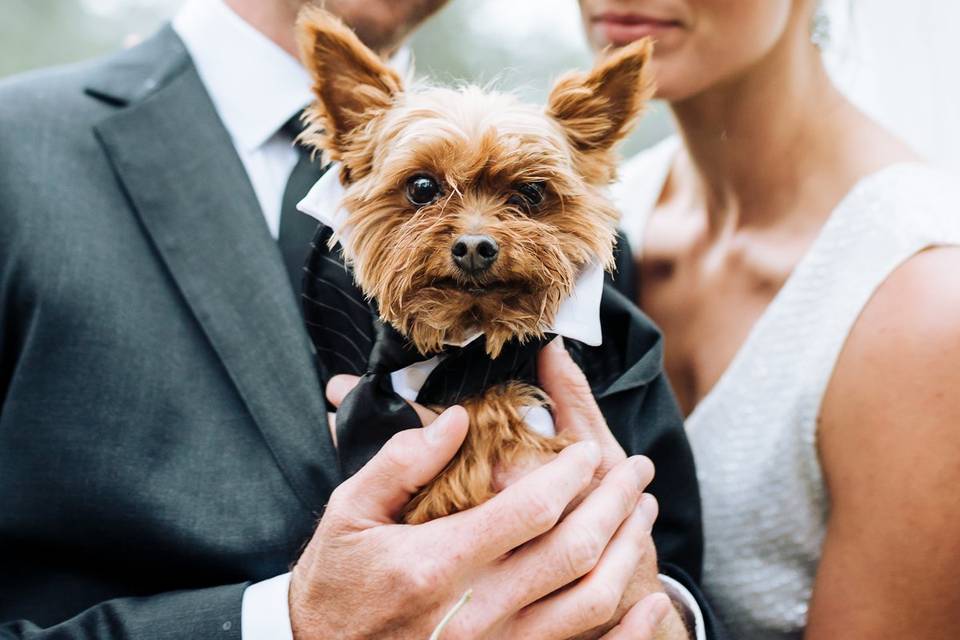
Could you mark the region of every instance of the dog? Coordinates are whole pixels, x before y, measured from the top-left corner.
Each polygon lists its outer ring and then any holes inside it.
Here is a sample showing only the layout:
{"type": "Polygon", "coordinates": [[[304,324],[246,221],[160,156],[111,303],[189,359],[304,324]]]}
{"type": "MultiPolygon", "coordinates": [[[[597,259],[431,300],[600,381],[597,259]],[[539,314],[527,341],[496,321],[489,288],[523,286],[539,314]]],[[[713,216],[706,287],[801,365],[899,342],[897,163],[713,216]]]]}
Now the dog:
{"type": "MultiPolygon", "coordinates": [[[[320,9],[307,8],[299,16],[300,55],[313,80],[314,103],[305,113],[306,129],[299,140],[339,166],[336,177],[343,189],[343,220],[332,241],[338,240],[357,285],[373,304],[381,321],[423,359],[447,357],[456,345],[481,344],[486,358],[495,362],[530,345],[541,346],[555,333],[553,326],[587,272],[611,270],[619,214],[604,192],[615,177],[617,143],[627,135],[654,91],[647,69],[653,46],[647,39],[606,54],[590,72],[571,72],[556,80],[545,108],[526,104],[510,94],[473,87],[411,87],[336,18],[320,9]]],[[[569,443],[566,438],[530,428],[531,408],[548,408],[551,400],[529,379],[503,379],[457,401],[468,411],[470,424],[464,445],[445,470],[409,503],[402,520],[414,524],[463,510],[487,500],[497,489],[497,470],[557,453],[569,443]]]]}

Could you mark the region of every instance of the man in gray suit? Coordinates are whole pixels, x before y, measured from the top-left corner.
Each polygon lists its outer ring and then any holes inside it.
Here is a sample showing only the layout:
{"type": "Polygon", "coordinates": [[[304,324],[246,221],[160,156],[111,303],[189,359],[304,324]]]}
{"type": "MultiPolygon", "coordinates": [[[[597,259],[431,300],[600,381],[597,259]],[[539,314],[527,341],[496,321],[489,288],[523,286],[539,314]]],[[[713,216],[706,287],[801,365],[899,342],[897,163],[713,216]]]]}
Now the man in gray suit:
{"type": "MultiPolygon", "coordinates": [[[[610,462],[614,444],[575,446],[480,509],[415,528],[389,525],[399,506],[450,459],[466,432],[463,411],[451,410],[429,427],[400,433],[363,470],[342,484],[318,376],[278,240],[303,226],[290,216],[291,182],[304,161],[293,147],[289,125],[309,98],[304,74],[292,57],[297,0],[191,0],[176,21],[139,46],[93,63],[35,73],[0,84],[0,638],[238,638],[425,637],[469,586],[477,596],[467,612],[453,619],[457,638],[499,629],[499,637],[569,637],[663,587],[641,576],[657,576],[649,533],[657,507],[641,495],[653,471],[645,459],[625,459],[555,528],[561,513],[610,462]],[[583,579],[560,600],[547,596],[589,572],[601,574],[603,585],[583,579]],[[502,559],[505,552],[536,537],[524,553],[502,559]]],[[[350,22],[371,46],[387,53],[445,0],[329,0],[326,5],[350,22]]],[[[629,619],[638,631],[666,615],[662,595],[653,595],[629,619]]],[[[581,384],[561,359],[558,384],[581,384]]],[[[307,250],[309,236],[293,241],[307,250]]]]}

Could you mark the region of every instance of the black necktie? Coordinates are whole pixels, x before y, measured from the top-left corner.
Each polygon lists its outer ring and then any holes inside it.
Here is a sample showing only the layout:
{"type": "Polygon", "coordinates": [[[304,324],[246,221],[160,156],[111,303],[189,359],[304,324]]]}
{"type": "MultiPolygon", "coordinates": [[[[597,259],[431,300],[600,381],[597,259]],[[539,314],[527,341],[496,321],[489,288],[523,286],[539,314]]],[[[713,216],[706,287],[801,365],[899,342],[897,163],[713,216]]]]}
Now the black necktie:
{"type": "MultiPolygon", "coordinates": [[[[319,155],[312,159],[309,150],[297,143],[296,148],[300,156],[287,182],[282,199],[278,238],[278,242],[294,293],[299,298],[302,288],[304,263],[310,250],[310,242],[317,228],[317,221],[296,209],[297,205],[328,168],[323,165],[319,155]]],[[[281,131],[293,140],[302,132],[303,126],[298,113],[282,127],[281,131]]]]}

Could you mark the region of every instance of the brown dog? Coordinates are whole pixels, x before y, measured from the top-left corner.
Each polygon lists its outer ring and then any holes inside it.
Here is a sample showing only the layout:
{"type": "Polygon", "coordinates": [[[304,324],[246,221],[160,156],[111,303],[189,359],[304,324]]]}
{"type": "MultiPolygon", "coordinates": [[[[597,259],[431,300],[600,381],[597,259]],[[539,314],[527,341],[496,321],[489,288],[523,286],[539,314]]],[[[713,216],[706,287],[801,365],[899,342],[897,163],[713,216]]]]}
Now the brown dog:
{"type": "MultiPolygon", "coordinates": [[[[515,97],[474,87],[406,89],[403,80],[339,21],[321,10],[306,10],[300,17],[301,55],[313,77],[316,102],[307,113],[308,128],[301,139],[339,163],[350,241],[343,244],[344,256],[364,294],[376,301],[381,318],[404,336],[426,357],[482,333],[489,358],[498,358],[507,342],[543,338],[582,272],[593,264],[611,268],[618,214],[603,192],[615,175],[614,145],[628,133],[653,90],[644,70],[653,47],[645,40],[609,54],[592,72],[565,74],[554,86],[545,109],[521,103],[515,97]]],[[[524,420],[525,408],[550,405],[544,393],[530,384],[508,380],[462,402],[470,415],[470,428],[462,450],[438,478],[415,498],[406,511],[406,522],[417,523],[474,506],[493,495],[496,468],[558,451],[567,442],[528,430],[524,420]]]]}

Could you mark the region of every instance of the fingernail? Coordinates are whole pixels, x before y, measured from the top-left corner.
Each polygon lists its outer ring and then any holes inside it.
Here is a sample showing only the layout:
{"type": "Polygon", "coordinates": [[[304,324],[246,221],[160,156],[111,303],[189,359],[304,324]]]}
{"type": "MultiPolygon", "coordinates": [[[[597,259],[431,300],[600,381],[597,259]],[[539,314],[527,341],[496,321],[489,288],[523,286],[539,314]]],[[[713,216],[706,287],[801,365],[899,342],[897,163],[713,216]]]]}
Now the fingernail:
{"type": "Polygon", "coordinates": [[[648,620],[651,626],[655,628],[661,624],[669,612],[672,605],[668,596],[663,593],[657,593],[650,596],[652,601],[648,614],[648,620]]]}
{"type": "Polygon", "coordinates": [[[425,437],[428,443],[432,444],[436,444],[443,440],[448,429],[451,419],[451,411],[455,407],[450,407],[445,410],[430,424],[424,428],[425,433],[425,437]]]}
{"type": "Polygon", "coordinates": [[[652,461],[648,457],[641,455],[635,455],[630,458],[635,472],[639,480],[645,484],[643,485],[649,484],[653,477],[655,472],[652,461]]]}
{"type": "Polygon", "coordinates": [[[658,514],[658,501],[652,494],[644,493],[641,497],[638,507],[647,524],[647,528],[651,530],[658,514]]]}

